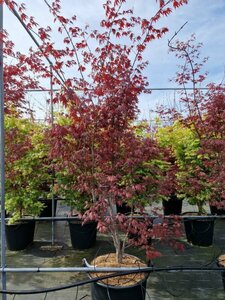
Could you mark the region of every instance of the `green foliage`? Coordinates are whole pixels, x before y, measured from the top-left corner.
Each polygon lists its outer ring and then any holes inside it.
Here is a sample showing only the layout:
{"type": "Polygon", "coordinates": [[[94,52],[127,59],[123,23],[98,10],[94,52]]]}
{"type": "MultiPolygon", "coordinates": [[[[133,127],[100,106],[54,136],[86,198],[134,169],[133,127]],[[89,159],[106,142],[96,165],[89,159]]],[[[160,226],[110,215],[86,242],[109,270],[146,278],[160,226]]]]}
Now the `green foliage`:
{"type": "Polygon", "coordinates": [[[154,172],[153,161],[149,162],[145,162],[134,168],[132,173],[128,173],[122,176],[119,186],[120,189],[127,190],[127,194],[129,195],[129,189],[125,187],[132,187],[132,192],[130,192],[130,196],[127,197],[127,203],[129,206],[138,208],[140,206],[144,207],[150,203],[156,193],[157,187],[156,180],[157,182],[157,173],[154,172]]]}
{"type": "Polygon", "coordinates": [[[89,208],[91,199],[90,200],[90,195],[87,195],[87,193],[80,191],[77,190],[76,185],[76,177],[73,175],[68,173],[68,170],[61,170],[57,172],[56,172],[55,176],[56,182],[55,188],[55,192],[65,199],[64,202],[70,206],[72,212],[75,209],[77,213],[84,214],[87,209],[89,208]]]}
{"type": "Polygon", "coordinates": [[[34,216],[39,214],[43,206],[38,200],[39,197],[46,197],[49,192],[44,190],[42,188],[45,183],[51,181],[51,175],[49,171],[49,166],[47,157],[48,151],[46,144],[44,141],[44,126],[32,122],[26,119],[20,119],[13,116],[5,117],[5,129],[6,143],[5,147],[6,165],[6,178],[5,182],[6,196],[6,200],[5,205],[7,213],[11,215],[10,223],[14,222],[26,215],[34,216]]]}
{"type": "Polygon", "coordinates": [[[204,212],[203,210],[203,206],[206,202],[210,200],[210,184],[207,179],[207,171],[204,165],[203,160],[208,158],[200,154],[201,145],[200,141],[194,129],[186,127],[179,121],[176,121],[172,126],[168,126],[157,129],[156,137],[160,145],[168,149],[169,149],[171,156],[178,167],[178,171],[176,172],[176,176],[179,188],[178,193],[178,197],[182,198],[186,198],[191,205],[197,205],[200,214],[204,212]]]}
{"type": "Polygon", "coordinates": [[[171,156],[175,158],[177,163],[179,167],[184,168],[189,164],[201,164],[201,159],[199,155],[198,156],[198,151],[200,146],[200,142],[195,133],[189,128],[183,126],[181,122],[177,121],[171,126],[162,127],[157,130],[156,137],[160,145],[166,148],[169,148],[171,156]]]}

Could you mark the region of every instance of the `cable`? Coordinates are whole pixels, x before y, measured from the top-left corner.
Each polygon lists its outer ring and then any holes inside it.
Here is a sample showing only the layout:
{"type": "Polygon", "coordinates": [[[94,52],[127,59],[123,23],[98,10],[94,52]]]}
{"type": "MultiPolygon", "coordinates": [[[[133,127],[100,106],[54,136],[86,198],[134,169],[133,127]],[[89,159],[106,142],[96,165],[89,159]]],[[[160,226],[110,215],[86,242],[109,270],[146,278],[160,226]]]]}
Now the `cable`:
{"type": "Polygon", "coordinates": [[[43,300],[46,300],[47,298],[47,293],[46,291],[45,296],[43,300]]]}
{"type": "MultiPolygon", "coordinates": [[[[123,275],[128,275],[134,273],[138,273],[139,271],[132,272],[130,271],[128,272],[121,272],[113,274],[103,276],[90,279],[87,280],[61,286],[50,288],[43,289],[29,290],[20,290],[22,291],[16,290],[0,290],[0,294],[9,294],[22,295],[26,295],[31,294],[29,295],[44,293],[53,292],[67,289],[81,286],[92,283],[102,280],[108,279],[113,277],[117,277],[123,275]]],[[[143,271],[142,269],[142,273],[145,273],[150,271],[143,271]]]]}
{"type": "Polygon", "coordinates": [[[107,279],[124,275],[127,275],[137,273],[145,273],[149,274],[155,272],[161,272],[165,271],[169,272],[186,271],[221,271],[225,271],[225,268],[219,267],[208,268],[200,267],[187,267],[180,266],[176,267],[171,267],[161,268],[147,267],[140,270],[135,270],[123,272],[120,272],[108,275],[92,278],[87,280],[61,286],[43,289],[27,290],[0,290],[0,294],[28,295],[29,294],[31,295],[58,291],[67,289],[77,287],[107,279]]]}

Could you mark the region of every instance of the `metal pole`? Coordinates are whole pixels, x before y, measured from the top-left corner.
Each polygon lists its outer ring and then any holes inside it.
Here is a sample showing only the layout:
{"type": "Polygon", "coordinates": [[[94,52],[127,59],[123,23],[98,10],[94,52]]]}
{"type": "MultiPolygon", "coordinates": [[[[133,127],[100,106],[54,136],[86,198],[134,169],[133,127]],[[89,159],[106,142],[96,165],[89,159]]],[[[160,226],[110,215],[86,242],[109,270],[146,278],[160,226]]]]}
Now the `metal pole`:
{"type": "Polygon", "coordinates": [[[53,99],[53,91],[54,93],[53,84],[53,68],[51,64],[50,67],[50,112],[51,122],[51,126],[53,126],[54,122],[54,114],[53,99]]]}
{"type": "MultiPolygon", "coordinates": [[[[6,273],[4,269],[6,265],[5,252],[6,245],[5,244],[5,164],[4,147],[5,143],[4,138],[4,91],[3,68],[3,4],[1,1],[0,8],[0,63],[0,154],[1,184],[1,262],[2,290],[6,289],[6,273]]],[[[2,294],[2,300],[6,300],[6,295],[2,294]]]]}
{"type": "MultiPolygon", "coordinates": [[[[53,126],[54,120],[53,102],[53,72],[52,65],[50,65],[50,110],[51,126],[53,126]]],[[[53,218],[52,220],[51,226],[52,230],[52,237],[51,239],[52,243],[52,247],[55,243],[55,222],[53,218]]],[[[55,209],[55,207],[54,194],[52,190],[52,217],[54,217],[55,209]]],[[[52,167],[52,187],[54,187],[54,167],[52,167]]]]}
{"type": "Polygon", "coordinates": [[[191,267],[193,266],[187,267],[183,266],[163,267],[158,268],[156,267],[99,267],[93,266],[88,264],[88,267],[65,267],[59,268],[55,267],[43,268],[45,267],[16,268],[6,267],[4,271],[8,273],[42,273],[61,272],[65,273],[70,272],[75,273],[97,273],[120,272],[137,273],[146,272],[144,273],[168,272],[172,273],[175,272],[205,272],[216,271],[220,272],[225,270],[225,267],[191,267]]]}
{"type": "MultiPolygon", "coordinates": [[[[159,220],[166,219],[172,219],[170,220],[176,219],[177,222],[177,220],[194,219],[192,220],[198,219],[196,220],[201,219],[203,220],[208,219],[214,219],[216,220],[225,219],[225,215],[216,215],[198,216],[187,215],[185,216],[172,216],[174,215],[163,216],[149,215],[149,218],[152,219],[161,219],[159,220]]],[[[60,216],[56,217],[26,217],[19,219],[22,221],[32,220],[39,221],[53,221],[51,220],[60,221],[77,220],[81,219],[77,216],[70,217],[64,216],[60,216]]],[[[142,219],[143,219],[143,216],[127,216],[127,218],[142,219]]],[[[7,217],[6,220],[8,220],[7,217]]],[[[0,219],[1,221],[1,217],[0,219]]]]}

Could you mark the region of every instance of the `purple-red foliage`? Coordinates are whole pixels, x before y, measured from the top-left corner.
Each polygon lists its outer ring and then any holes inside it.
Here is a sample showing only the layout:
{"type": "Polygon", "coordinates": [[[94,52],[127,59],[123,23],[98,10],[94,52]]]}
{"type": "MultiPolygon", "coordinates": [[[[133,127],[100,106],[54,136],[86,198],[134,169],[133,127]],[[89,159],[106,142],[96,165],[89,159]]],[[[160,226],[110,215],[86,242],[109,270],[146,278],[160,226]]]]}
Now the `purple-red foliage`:
{"type": "Polygon", "coordinates": [[[200,147],[198,154],[197,152],[199,163],[189,167],[190,174],[186,173],[185,180],[188,184],[189,193],[193,195],[197,194],[206,189],[207,193],[207,197],[209,196],[211,202],[224,201],[225,191],[224,187],[225,185],[225,121],[225,88],[224,84],[214,84],[212,83],[207,85],[208,90],[206,92],[198,89],[204,82],[207,77],[207,72],[202,71],[207,58],[201,59],[200,52],[202,44],[195,44],[195,38],[193,35],[188,41],[184,42],[176,41],[173,45],[171,40],[169,44],[171,49],[182,62],[176,75],[175,82],[184,88],[179,99],[181,109],[177,110],[176,108],[170,109],[161,108],[159,111],[162,116],[172,121],[179,120],[185,126],[191,129],[199,139],[200,147]],[[186,88],[191,85],[193,89],[190,93],[186,88]]]}
{"type": "MultiPolygon", "coordinates": [[[[28,16],[24,4],[19,5],[15,1],[4,1],[11,9],[16,9],[27,27],[35,31],[42,41],[37,51],[30,49],[29,56],[17,55],[18,62],[15,68],[8,68],[7,78],[10,83],[14,75],[25,76],[26,70],[31,70],[43,78],[50,77],[49,65],[44,62],[46,58],[52,60],[53,82],[62,86],[60,92],[56,93],[54,99],[54,103],[60,103],[65,107],[66,115],[70,121],[67,125],[55,124],[48,134],[48,141],[51,147],[50,158],[54,163],[55,171],[65,170],[76,177],[73,188],[90,195],[92,205],[84,215],[84,221],[97,220],[99,230],[103,231],[108,230],[112,235],[119,259],[125,247],[125,237],[122,250],[118,230],[139,227],[141,233],[140,240],[134,243],[143,245],[145,236],[151,236],[164,239],[170,236],[170,227],[163,223],[150,229],[147,220],[135,224],[135,220],[125,220],[123,215],[113,214],[113,205],[118,201],[125,201],[133,198],[137,200],[136,206],[143,212],[144,206],[137,198],[143,196],[145,201],[154,193],[158,186],[160,172],[156,165],[152,162],[159,157],[160,153],[158,146],[151,138],[136,136],[133,124],[138,114],[138,97],[145,89],[149,82],[142,72],[148,64],[144,55],[149,44],[154,40],[162,38],[167,31],[167,27],[158,27],[157,24],[160,19],[169,15],[175,9],[182,5],[187,4],[188,0],[160,0],[155,14],[147,19],[137,15],[132,9],[122,8],[127,1],[123,0],[107,0],[103,6],[105,13],[104,19],[99,21],[100,29],[89,30],[88,25],[84,30],[78,26],[75,15],[68,19],[62,13],[60,0],[45,2],[53,16],[63,43],[62,49],[56,49],[51,37],[51,26],[44,28],[37,24],[33,16],[28,16]],[[74,76],[66,78],[67,70],[73,70],[74,76]],[[82,91],[82,95],[78,97],[76,90],[82,91]]],[[[18,101],[24,101],[24,88],[35,87],[36,82],[24,76],[25,85],[20,85],[21,93],[18,101]]],[[[153,252],[152,247],[145,245],[147,256],[152,256],[153,252]]]]}

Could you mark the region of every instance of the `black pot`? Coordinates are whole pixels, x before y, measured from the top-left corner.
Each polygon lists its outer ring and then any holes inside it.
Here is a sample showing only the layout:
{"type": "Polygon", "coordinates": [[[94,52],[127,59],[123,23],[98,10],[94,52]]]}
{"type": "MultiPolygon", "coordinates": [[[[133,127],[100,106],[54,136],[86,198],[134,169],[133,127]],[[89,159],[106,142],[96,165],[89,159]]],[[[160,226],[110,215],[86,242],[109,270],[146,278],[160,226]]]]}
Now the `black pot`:
{"type": "Polygon", "coordinates": [[[184,224],[187,240],[190,243],[194,245],[200,246],[204,246],[204,247],[212,245],[213,241],[214,223],[214,219],[209,218],[205,217],[206,218],[193,219],[189,218],[184,218],[184,224]]]}
{"type": "MultiPolygon", "coordinates": [[[[44,204],[45,207],[43,209],[40,214],[40,217],[52,217],[52,200],[50,199],[44,199],[40,198],[42,199],[37,200],[44,204]]],[[[57,200],[58,199],[54,199],[54,213],[53,217],[56,216],[57,200]]]]}
{"type": "Polygon", "coordinates": [[[83,225],[81,220],[69,220],[69,226],[71,239],[71,243],[73,248],[78,250],[87,249],[95,245],[96,240],[97,230],[97,223],[95,222],[90,222],[83,225]]]}
{"type": "Polygon", "coordinates": [[[131,212],[132,210],[130,206],[125,203],[124,203],[121,205],[116,204],[117,209],[117,213],[126,214],[132,213],[131,212]]]}
{"type": "Polygon", "coordinates": [[[113,286],[104,284],[101,282],[96,282],[91,284],[91,292],[92,300],[145,300],[147,278],[146,278],[135,285],[123,287],[113,286]]]}
{"type": "Polygon", "coordinates": [[[225,209],[223,208],[217,208],[216,206],[210,205],[210,211],[212,215],[225,215],[225,209]]]}
{"type": "Polygon", "coordinates": [[[35,225],[35,221],[33,220],[28,220],[30,221],[25,221],[21,223],[15,224],[10,225],[6,224],[6,240],[7,248],[12,251],[16,251],[23,250],[33,242],[34,237],[35,225]]]}
{"type": "MultiPolygon", "coordinates": [[[[223,263],[221,262],[221,257],[218,257],[217,264],[218,267],[220,267],[224,268],[225,266],[224,262],[224,258],[222,259],[223,261],[223,263]]],[[[223,286],[223,287],[225,291],[225,271],[222,271],[221,274],[223,286]]],[[[222,256],[224,257],[224,255],[222,256]]]]}
{"type": "Polygon", "coordinates": [[[167,199],[169,200],[163,200],[163,209],[164,215],[180,215],[182,211],[182,205],[183,201],[182,199],[178,199],[176,195],[172,195],[167,199]]]}

